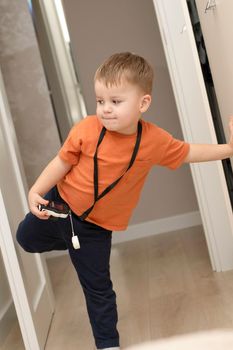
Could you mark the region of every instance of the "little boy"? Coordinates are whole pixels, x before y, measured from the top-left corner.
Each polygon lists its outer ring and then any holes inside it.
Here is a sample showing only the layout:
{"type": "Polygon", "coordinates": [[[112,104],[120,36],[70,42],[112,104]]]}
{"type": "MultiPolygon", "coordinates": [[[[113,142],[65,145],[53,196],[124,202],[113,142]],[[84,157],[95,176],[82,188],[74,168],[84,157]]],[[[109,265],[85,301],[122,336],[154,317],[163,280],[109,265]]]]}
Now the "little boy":
{"type": "Polygon", "coordinates": [[[109,265],[112,231],[124,230],[136,205],[147,174],[154,164],[176,169],[184,162],[199,162],[229,158],[233,153],[233,119],[230,120],[230,143],[222,145],[205,145],[189,144],[174,138],[169,133],[153,124],[142,120],[141,115],[150,107],[153,76],[153,70],[144,58],[130,53],[121,53],[113,55],[100,66],[95,75],[94,81],[97,105],[96,115],[87,117],[73,127],[58,154],[46,167],[30,190],[28,196],[30,211],[20,224],[17,233],[17,241],[29,253],[68,249],[71,260],[76,270],[85,295],[88,313],[97,349],[119,349],[119,337],[117,329],[117,316],[116,297],[110,277],[109,265]],[[68,204],[70,209],[68,218],[60,218],[56,221],[48,220],[50,212],[38,210],[43,205],[48,206],[50,201],[68,204]]]}

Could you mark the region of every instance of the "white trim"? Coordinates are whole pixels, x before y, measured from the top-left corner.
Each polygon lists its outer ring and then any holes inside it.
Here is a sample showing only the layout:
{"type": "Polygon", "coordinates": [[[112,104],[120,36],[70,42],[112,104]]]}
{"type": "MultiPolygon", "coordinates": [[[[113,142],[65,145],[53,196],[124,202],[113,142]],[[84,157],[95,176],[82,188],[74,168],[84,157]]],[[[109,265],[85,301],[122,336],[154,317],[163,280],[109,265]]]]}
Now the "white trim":
{"type": "Polygon", "coordinates": [[[15,130],[11,116],[9,107],[2,75],[1,70],[0,71],[0,107],[1,121],[4,134],[7,140],[11,158],[14,165],[14,169],[17,183],[23,208],[25,215],[28,211],[28,206],[25,192],[28,192],[28,188],[26,182],[26,177],[24,171],[22,162],[17,141],[15,130]]]}
{"type": "MultiPolygon", "coordinates": [[[[11,289],[11,291],[19,321],[26,349],[39,350],[39,344],[26,292],[22,275],[17,257],[10,227],[3,197],[0,186],[0,247],[3,255],[3,259],[11,289]]],[[[28,212],[28,206],[26,196],[27,187],[24,181],[25,177],[14,127],[8,103],[3,80],[0,69],[0,124],[3,135],[9,151],[10,162],[12,163],[15,179],[21,202],[17,204],[21,206],[25,214],[28,212]]],[[[40,276],[40,282],[44,285],[46,282],[46,285],[49,301],[51,305],[51,310],[50,319],[52,316],[52,310],[54,309],[52,288],[49,279],[46,280],[43,271],[43,263],[39,255],[35,259],[40,276]]],[[[45,270],[46,276],[48,276],[47,272],[45,270]]]]}
{"type": "Polygon", "coordinates": [[[126,231],[122,231],[114,232],[113,237],[113,244],[115,244],[133,240],[164,233],[171,232],[194,226],[198,226],[202,224],[200,214],[198,211],[195,211],[174,216],[145,222],[138,224],[130,225],[126,231]]]}
{"type": "MultiPolygon", "coordinates": [[[[28,191],[28,187],[26,183],[26,178],[21,157],[20,154],[16,135],[14,126],[11,115],[2,75],[1,70],[0,71],[0,105],[1,121],[4,135],[5,135],[7,140],[7,144],[9,148],[10,154],[14,168],[17,183],[20,194],[21,201],[25,215],[29,212],[28,204],[26,194],[28,191]]],[[[54,303],[54,298],[51,283],[49,277],[45,282],[45,273],[47,273],[39,256],[37,256],[36,261],[42,284],[46,283],[52,308],[54,303]]]]}
{"type": "Polygon", "coordinates": [[[46,283],[44,279],[43,284],[41,281],[41,283],[35,294],[33,298],[32,305],[34,311],[35,313],[37,309],[42,297],[42,295],[44,292],[46,288],[46,283]]]}
{"type": "Polygon", "coordinates": [[[15,251],[14,244],[9,224],[2,194],[0,188],[0,213],[1,211],[0,220],[0,245],[8,279],[11,290],[12,295],[17,313],[20,325],[25,346],[26,350],[38,350],[40,349],[37,337],[35,330],[31,313],[30,308],[27,297],[22,276],[18,262],[18,259],[15,251]]]}
{"type": "Polygon", "coordinates": [[[71,57],[69,43],[64,40],[62,29],[54,0],[39,0],[39,5],[48,37],[50,46],[52,52],[56,70],[63,95],[68,118],[69,120],[70,128],[75,123],[84,118],[87,114],[86,108],[82,94],[80,85],[76,77],[73,64],[71,57]]]}
{"type": "MultiPolygon", "coordinates": [[[[137,224],[130,225],[126,231],[121,231],[113,232],[113,238],[112,243],[116,244],[134,240],[168,232],[175,231],[189,227],[198,226],[202,224],[200,214],[198,211],[195,211],[174,216],[145,222],[137,224]]],[[[61,256],[67,254],[67,251],[55,251],[46,253],[46,258],[52,258],[61,256]]]]}

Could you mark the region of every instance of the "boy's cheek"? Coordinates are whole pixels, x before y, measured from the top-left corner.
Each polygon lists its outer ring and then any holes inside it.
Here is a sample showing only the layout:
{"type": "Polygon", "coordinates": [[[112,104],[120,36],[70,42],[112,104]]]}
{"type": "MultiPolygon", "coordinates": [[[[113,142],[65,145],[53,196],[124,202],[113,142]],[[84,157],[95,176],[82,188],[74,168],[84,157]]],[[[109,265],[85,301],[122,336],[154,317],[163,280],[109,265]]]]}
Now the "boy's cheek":
{"type": "Polygon", "coordinates": [[[96,110],[96,114],[99,115],[101,114],[101,107],[98,105],[97,104],[96,110]]]}

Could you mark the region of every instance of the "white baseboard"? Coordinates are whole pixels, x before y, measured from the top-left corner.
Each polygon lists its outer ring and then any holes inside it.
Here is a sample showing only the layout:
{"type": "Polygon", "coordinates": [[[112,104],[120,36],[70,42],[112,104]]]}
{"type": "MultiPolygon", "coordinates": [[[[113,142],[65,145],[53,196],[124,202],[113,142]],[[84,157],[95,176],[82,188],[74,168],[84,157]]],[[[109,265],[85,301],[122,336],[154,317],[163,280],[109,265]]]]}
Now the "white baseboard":
{"type": "MultiPolygon", "coordinates": [[[[118,231],[113,233],[113,244],[116,244],[137,239],[154,235],[178,230],[201,225],[202,223],[199,211],[194,211],[196,212],[191,212],[175,216],[149,221],[134,225],[130,225],[126,231],[118,231]]],[[[46,258],[51,258],[67,254],[67,251],[54,251],[46,253],[46,258]]]]}
{"type": "Polygon", "coordinates": [[[191,212],[175,216],[149,221],[134,225],[130,225],[126,231],[119,231],[114,233],[112,242],[115,244],[133,240],[146,237],[178,230],[184,229],[189,227],[198,226],[202,224],[200,215],[199,211],[194,211],[196,212],[191,212]]]}

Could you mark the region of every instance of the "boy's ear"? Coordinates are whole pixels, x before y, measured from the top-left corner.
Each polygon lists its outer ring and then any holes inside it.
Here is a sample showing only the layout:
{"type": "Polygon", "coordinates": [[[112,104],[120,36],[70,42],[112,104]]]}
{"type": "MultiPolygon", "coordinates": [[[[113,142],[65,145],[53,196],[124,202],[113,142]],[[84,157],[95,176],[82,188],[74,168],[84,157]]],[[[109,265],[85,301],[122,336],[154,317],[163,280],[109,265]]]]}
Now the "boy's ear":
{"type": "Polygon", "coordinates": [[[147,94],[143,96],[141,100],[140,112],[142,113],[146,112],[146,111],[149,107],[151,103],[152,98],[150,94],[147,94]]]}

